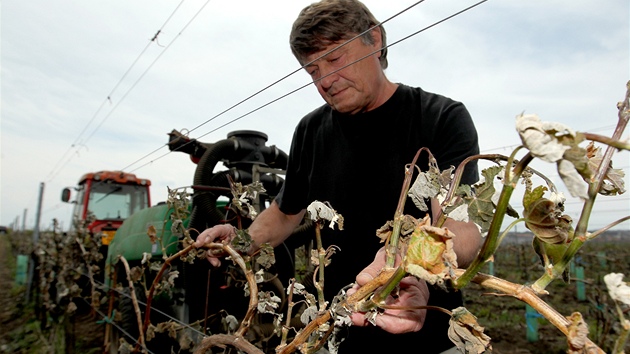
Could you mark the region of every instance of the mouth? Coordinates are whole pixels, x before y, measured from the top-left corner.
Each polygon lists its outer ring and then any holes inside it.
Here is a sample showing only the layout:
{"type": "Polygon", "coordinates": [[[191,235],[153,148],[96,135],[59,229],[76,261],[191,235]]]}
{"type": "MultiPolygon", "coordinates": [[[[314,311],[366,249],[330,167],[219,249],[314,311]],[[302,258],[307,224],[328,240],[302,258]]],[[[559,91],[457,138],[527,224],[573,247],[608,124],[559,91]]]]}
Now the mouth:
{"type": "Polygon", "coordinates": [[[331,97],[334,97],[345,91],[348,88],[342,88],[344,89],[336,90],[333,92],[329,93],[330,98],[331,97]]]}

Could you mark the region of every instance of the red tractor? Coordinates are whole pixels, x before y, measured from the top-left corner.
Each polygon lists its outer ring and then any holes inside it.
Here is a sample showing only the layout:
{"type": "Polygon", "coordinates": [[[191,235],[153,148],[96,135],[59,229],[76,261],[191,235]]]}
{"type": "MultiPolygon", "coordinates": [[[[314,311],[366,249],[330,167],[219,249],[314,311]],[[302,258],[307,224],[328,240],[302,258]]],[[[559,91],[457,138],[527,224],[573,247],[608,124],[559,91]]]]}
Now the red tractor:
{"type": "MultiPolygon", "coordinates": [[[[101,234],[102,254],[107,255],[106,249],[112,240],[117,230],[126,218],[139,211],[151,205],[149,188],[151,184],[151,180],[138,178],[133,174],[120,171],[101,171],[84,174],[79,180],[78,185],[74,189],[78,192],[72,203],[75,204],[72,215],[73,221],[71,229],[75,228],[75,223],[90,220],[86,225],[89,232],[93,235],[101,234]],[[93,217],[88,218],[89,214],[93,217]]],[[[71,202],[71,188],[63,188],[61,199],[65,202],[71,202]]]]}

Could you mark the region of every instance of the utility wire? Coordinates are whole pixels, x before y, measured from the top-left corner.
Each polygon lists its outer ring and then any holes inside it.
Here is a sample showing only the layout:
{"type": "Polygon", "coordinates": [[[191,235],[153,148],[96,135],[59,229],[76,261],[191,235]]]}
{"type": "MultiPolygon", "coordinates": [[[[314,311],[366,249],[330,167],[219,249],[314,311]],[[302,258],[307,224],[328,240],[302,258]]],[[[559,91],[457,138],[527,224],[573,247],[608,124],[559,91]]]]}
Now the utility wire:
{"type": "MultiPolygon", "coordinates": [[[[78,147],[83,146],[102,124],[103,122],[99,125],[85,141],[81,141],[82,136],[92,124],[107,102],[112,102],[113,95],[124,80],[152,44],[157,41],[159,35],[175,14],[184,2],[184,0],[181,0],[152,38],[128,68],[103,101],[89,121],[74,141],[68,148],[50,172],[49,174],[48,183],[67,165],[74,155],[67,156],[72,150],[78,147]],[[66,161],[60,166],[60,165],[65,159],[66,161]]],[[[121,98],[121,102],[131,90],[131,89],[121,98]]],[[[110,116],[108,115],[105,119],[110,116]]]]}
{"type": "MultiPolygon", "coordinates": [[[[247,97],[236,103],[193,128],[188,131],[188,134],[201,127],[211,122],[215,119],[221,116],[274,86],[300,71],[305,67],[334,51],[342,47],[370,31],[376,27],[380,26],[403,13],[425,1],[426,0],[421,0],[391,16],[385,20],[347,40],[343,43],[308,63],[303,65],[247,97]]],[[[198,139],[211,133],[242,118],[279,100],[310,85],[311,83],[307,84],[257,108],[240,117],[225,124],[197,138],[198,139]]],[[[123,171],[145,159],[162,149],[166,145],[163,145],[134,161],[122,169],[123,171]]],[[[170,154],[172,152],[170,151],[130,171],[133,172],[158,160],[170,154]]],[[[187,143],[180,147],[180,149],[184,147],[187,143]]]]}
{"type": "MultiPolygon", "coordinates": [[[[342,43],[338,46],[323,54],[309,63],[307,63],[276,81],[216,115],[189,131],[195,130],[207,124],[222,115],[289,77],[315,61],[344,46],[375,28],[380,26],[425,1],[421,0],[408,7],[374,26],[342,43]]],[[[348,64],[345,66],[317,80],[321,80],[382,50],[393,46],[450,19],[467,11],[489,0],[482,0],[468,7],[442,19],[434,23],[400,39],[348,64]]],[[[197,139],[202,138],[214,132],[268,106],[313,84],[313,82],[309,82],[264,104],[217,127],[199,136],[197,139]]],[[[126,166],[123,170],[128,169],[155,153],[164,147],[163,145],[126,166]]],[[[146,163],[130,171],[132,172],[136,171],[170,154],[173,151],[169,151],[146,163]]]]}

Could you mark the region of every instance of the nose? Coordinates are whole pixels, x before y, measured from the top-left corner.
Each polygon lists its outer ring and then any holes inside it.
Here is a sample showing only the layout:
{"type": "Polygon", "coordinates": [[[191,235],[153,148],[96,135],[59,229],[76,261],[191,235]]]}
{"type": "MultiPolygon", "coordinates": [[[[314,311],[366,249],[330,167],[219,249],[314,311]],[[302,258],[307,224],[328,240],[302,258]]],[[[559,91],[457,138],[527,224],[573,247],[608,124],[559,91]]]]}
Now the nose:
{"type": "Polygon", "coordinates": [[[337,73],[332,70],[325,70],[327,71],[320,73],[322,74],[321,78],[319,82],[319,85],[323,91],[328,91],[338,79],[338,77],[337,73]]]}

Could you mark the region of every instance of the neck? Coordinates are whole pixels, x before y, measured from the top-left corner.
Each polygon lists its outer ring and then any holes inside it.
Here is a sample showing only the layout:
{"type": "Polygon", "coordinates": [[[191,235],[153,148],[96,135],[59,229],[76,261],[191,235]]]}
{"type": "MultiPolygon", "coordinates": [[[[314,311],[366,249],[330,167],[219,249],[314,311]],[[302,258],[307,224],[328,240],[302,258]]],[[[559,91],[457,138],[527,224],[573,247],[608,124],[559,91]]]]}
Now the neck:
{"type": "Polygon", "coordinates": [[[378,94],[375,98],[373,102],[374,102],[371,106],[367,107],[365,111],[370,111],[379,107],[389,100],[398,88],[398,84],[393,83],[385,78],[381,88],[378,92],[378,94]]]}

